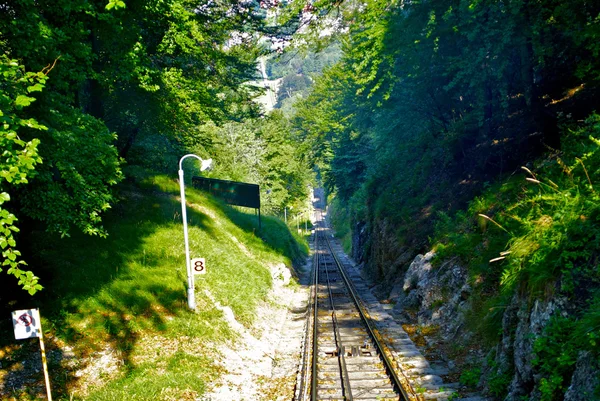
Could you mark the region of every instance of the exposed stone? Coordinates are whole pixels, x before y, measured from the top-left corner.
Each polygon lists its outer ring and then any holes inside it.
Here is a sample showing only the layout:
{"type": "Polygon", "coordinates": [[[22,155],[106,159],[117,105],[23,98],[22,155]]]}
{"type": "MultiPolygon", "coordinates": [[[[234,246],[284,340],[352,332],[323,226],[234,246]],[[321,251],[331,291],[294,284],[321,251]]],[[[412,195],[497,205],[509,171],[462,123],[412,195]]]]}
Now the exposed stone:
{"type": "MultiPolygon", "coordinates": [[[[504,332],[511,337],[503,339],[503,343],[512,341],[512,363],[514,367],[514,375],[505,401],[519,401],[522,396],[528,395],[531,401],[539,399],[536,383],[538,379],[534,376],[532,361],[534,357],[533,346],[535,340],[543,331],[551,316],[558,311],[564,310],[567,300],[560,297],[547,301],[536,300],[532,308],[528,308],[527,300],[520,296],[515,295],[512,300],[511,310],[516,308],[517,325],[513,336],[511,336],[511,327],[504,327],[504,332]]],[[[499,363],[506,363],[507,355],[499,355],[499,363]]],[[[514,324],[513,318],[509,317],[502,322],[506,324],[514,324]]]]}
{"type": "Polygon", "coordinates": [[[470,309],[469,294],[473,291],[468,283],[466,269],[451,260],[436,268],[431,263],[435,255],[432,251],[422,255],[417,255],[406,272],[396,283],[392,289],[390,297],[395,303],[393,310],[394,316],[402,322],[410,321],[410,315],[407,311],[416,312],[418,323],[424,325],[435,325],[441,327],[446,337],[450,338],[456,336],[459,328],[464,324],[464,313],[470,309]]]}
{"type": "Polygon", "coordinates": [[[564,401],[596,401],[600,400],[600,396],[597,391],[600,386],[600,361],[589,352],[581,352],[576,363],[576,368],[571,380],[571,384],[565,394],[564,401]]]}
{"type": "MultiPolygon", "coordinates": [[[[473,292],[466,269],[454,260],[447,260],[439,265],[432,265],[434,252],[417,255],[412,262],[402,261],[403,255],[409,255],[411,250],[394,243],[395,238],[384,218],[360,225],[354,235],[353,250],[355,258],[361,261],[363,270],[371,273],[369,277],[377,280],[373,291],[380,300],[389,288],[388,298],[393,307],[391,312],[398,323],[439,328],[438,336],[423,335],[419,347],[429,349],[428,357],[433,355],[447,364],[451,375],[460,374],[460,367],[476,366],[482,368],[482,376],[478,387],[483,389],[484,394],[498,391],[499,383],[509,383],[505,401],[537,401],[542,398],[540,383],[542,376],[539,370],[533,363],[533,347],[536,340],[544,331],[552,316],[559,313],[565,315],[572,313],[576,306],[557,294],[548,299],[538,301],[530,294],[516,293],[504,308],[495,310],[502,318],[502,339],[496,347],[467,354],[463,353],[456,361],[447,360],[446,356],[437,353],[435,341],[441,341],[450,344],[466,345],[467,350],[474,345],[469,341],[474,334],[465,329],[465,317],[471,309],[473,292]],[[491,389],[487,380],[492,377],[499,379],[491,389]],[[402,266],[407,269],[403,273],[402,266]]],[[[587,354],[581,354],[578,360],[571,384],[564,396],[566,401],[600,401],[600,395],[593,394],[595,388],[600,386],[600,361],[587,354]]],[[[411,367],[413,371],[426,372],[427,367],[411,367]]],[[[473,394],[474,399],[481,399],[481,394],[473,394]]]]}
{"type": "Polygon", "coordinates": [[[434,252],[430,251],[425,255],[417,255],[409,267],[404,277],[403,289],[405,292],[419,287],[423,288],[427,287],[429,276],[429,274],[433,268],[430,262],[434,256],[434,252]]]}

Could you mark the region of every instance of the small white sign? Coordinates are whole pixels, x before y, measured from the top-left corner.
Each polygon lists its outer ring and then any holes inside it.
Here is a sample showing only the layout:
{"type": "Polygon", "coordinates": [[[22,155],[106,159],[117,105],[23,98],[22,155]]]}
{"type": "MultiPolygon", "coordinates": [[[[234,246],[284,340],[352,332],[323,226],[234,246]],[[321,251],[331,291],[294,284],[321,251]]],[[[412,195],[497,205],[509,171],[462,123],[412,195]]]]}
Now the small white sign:
{"type": "Polygon", "coordinates": [[[206,274],[206,265],[205,258],[195,258],[191,260],[191,267],[194,275],[195,274],[206,274]]]}
{"type": "Polygon", "coordinates": [[[14,329],[15,339],[22,339],[33,338],[42,336],[39,309],[34,309],[12,311],[12,318],[14,329]]]}

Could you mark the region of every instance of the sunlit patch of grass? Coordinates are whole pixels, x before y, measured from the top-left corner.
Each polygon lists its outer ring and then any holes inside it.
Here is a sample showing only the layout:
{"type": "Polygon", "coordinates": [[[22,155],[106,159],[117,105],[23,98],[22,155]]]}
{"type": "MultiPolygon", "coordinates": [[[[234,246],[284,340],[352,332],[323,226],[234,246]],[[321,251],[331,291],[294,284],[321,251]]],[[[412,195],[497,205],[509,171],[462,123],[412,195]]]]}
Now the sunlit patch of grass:
{"type": "Polygon", "coordinates": [[[111,382],[103,388],[93,393],[84,399],[92,401],[133,400],[195,400],[204,392],[207,384],[216,379],[220,369],[206,356],[189,354],[184,352],[178,352],[166,358],[159,357],[151,362],[142,364],[125,376],[111,382]]]}
{"type": "Polygon", "coordinates": [[[236,336],[215,303],[231,308],[237,321],[248,327],[254,319],[256,307],[265,300],[273,282],[268,266],[283,263],[292,268],[292,261],[300,261],[307,254],[307,244],[289,232],[284,223],[271,217],[264,218],[262,230],[258,230],[256,217],[233,209],[200,192],[187,188],[190,248],[192,257],[205,257],[208,274],[196,277],[197,313],[192,313],[187,306],[185,258],[178,183],[171,178],[137,171],[139,184],[123,186],[121,200],[104,220],[109,237],[105,239],[74,234],[71,238],[61,239],[44,232],[34,232],[34,264],[43,266],[46,288],[35,297],[42,306],[45,326],[56,340],[73,346],[83,368],[95,352],[111,350],[122,366],[105,381],[89,384],[83,393],[70,369],[58,368],[52,374],[69,377],[55,392],[57,398],[74,396],[92,400],[176,400],[197,399],[205,390],[206,384],[216,379],[221,369],[214,363],[216,355],[212,345],[232,340],[236,336]]]}

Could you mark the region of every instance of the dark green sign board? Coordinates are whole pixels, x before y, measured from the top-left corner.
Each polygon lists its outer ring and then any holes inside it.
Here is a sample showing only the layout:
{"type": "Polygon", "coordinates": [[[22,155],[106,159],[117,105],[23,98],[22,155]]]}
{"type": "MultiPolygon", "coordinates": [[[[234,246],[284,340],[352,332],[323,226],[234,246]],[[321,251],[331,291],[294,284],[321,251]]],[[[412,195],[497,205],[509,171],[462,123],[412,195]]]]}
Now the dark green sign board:
{"type": "Polygon", "coordinates": [[[192,179],[192,185],[196,188],[207,192],[214,196],[223,200],[228,204],[260,209],[260,198],[259,185],[232,181],[206,178],[195,176],[192,179]]]}

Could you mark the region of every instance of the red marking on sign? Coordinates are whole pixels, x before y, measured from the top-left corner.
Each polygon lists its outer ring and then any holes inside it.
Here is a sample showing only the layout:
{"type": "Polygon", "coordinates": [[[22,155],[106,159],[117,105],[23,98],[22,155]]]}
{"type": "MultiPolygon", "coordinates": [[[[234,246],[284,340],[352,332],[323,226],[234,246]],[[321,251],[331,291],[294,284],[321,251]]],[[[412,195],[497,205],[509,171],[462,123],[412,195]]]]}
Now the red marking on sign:
{"type": "Polygon", "coordinates": [[[29,326],[33,324],[33,319],[30,315],[26,314],[21,314],[23,315],[19,316],[17,320],[19,324],[21,324],[25,326],[29,326]]]}

